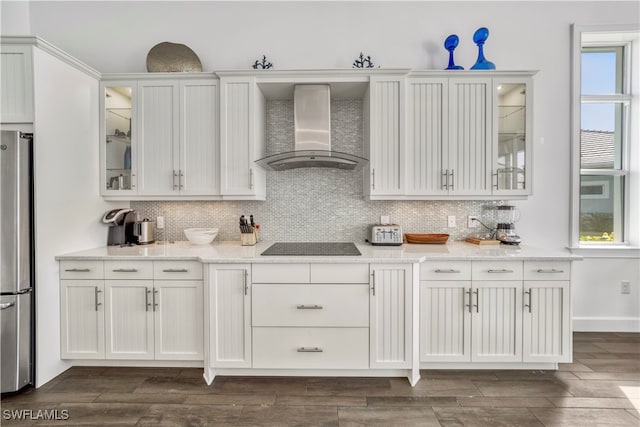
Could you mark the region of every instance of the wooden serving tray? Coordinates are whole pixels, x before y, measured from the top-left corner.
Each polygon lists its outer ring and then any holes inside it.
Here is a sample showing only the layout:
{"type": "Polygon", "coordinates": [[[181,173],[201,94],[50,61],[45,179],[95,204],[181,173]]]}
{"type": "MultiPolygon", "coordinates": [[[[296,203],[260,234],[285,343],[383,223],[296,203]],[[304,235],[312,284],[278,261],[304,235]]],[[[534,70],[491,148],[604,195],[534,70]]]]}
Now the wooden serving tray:
{"type": "Polygon", "coordinates": [[[466,242],[478,245],[499,245],[501,241],[497,240],[495,240],[483,239],[470,237],[465,239],[466,242]]]}
{"type": "Polygon", "coordinates": [[[404,238],[405,242],[409,243],[422,244],[445,244],[448,240],[450,234],[423,234],[409,233],[405,233],[404,238]]]}

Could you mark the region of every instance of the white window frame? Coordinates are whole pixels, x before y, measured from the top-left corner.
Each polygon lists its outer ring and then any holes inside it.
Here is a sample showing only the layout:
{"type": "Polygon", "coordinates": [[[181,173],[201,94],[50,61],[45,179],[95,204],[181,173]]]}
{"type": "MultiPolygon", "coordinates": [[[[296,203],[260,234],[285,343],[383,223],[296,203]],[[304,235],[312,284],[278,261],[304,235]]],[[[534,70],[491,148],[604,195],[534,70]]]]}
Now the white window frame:
{"type": "MultiPolygon", "coordinates": [[[[640,25],[592,25],[586,26],[572,25],[571,90],[571,189],[570,248],[577,253],[593,254],[597,252],[604,256],[627,255],[637,256],[640,252],[640,212],[640,133],[638,115],[640,110],[638,90],[640,85],[638,75],[640,71],[639,61],[640,53],[640,25]],[[624,101],[629,107],[622,106],[626,124],[623,130],[622,167],[625,177],[624,200],[624,238],[623,242],[609,243],[580,242],[579,237],[581,163],[580,155],[581,105],[584,98],[581,94],[581,59],[582,47],[625,46],[623,86],[623,93],[628,95],[613,96],[611,100],[617,102],[624,101]],[[583,36],[591,40],[583,44],[583,36]]],[[[592,174],[605,175],[620,175],[620,170],[597,169],[592,174]]]]}

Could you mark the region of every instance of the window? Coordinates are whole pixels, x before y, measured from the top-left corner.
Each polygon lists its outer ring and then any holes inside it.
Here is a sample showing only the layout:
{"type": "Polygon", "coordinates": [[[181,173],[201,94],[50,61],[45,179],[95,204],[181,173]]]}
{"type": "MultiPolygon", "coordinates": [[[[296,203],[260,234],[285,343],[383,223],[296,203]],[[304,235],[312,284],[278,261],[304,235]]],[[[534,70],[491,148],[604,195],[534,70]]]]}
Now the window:
{"type": "Polygon", "coordinates": [[[632,62],[632,56],[637,55],[638,31],[580,31],[588,28],[574,28],[573,145],[574,149],[573,188],[572,247],[617,247],[633,243],[637,245],[638,221],[629,221],[637,211],[638,183],[632,180],[632,171],[639,169],[638,160],[633,158],[638,156],[637,119],[637,107],[631,92],[633,75],[638,73],[637,58],[632,62]]]}

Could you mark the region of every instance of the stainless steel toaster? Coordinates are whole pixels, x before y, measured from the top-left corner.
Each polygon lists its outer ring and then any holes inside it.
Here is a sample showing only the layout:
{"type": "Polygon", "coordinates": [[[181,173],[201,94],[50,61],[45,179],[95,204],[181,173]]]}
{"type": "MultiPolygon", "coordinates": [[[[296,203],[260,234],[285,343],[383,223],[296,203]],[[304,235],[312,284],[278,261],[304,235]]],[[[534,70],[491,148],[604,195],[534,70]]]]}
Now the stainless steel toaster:
{"type": "Polygon", "coordinates": [[[369,227],[368,240],[370,244],[374,245],[399,246],[403,244],[403,235],[402,228],[396,224],[380,225],[376,224],[369,227]]]}

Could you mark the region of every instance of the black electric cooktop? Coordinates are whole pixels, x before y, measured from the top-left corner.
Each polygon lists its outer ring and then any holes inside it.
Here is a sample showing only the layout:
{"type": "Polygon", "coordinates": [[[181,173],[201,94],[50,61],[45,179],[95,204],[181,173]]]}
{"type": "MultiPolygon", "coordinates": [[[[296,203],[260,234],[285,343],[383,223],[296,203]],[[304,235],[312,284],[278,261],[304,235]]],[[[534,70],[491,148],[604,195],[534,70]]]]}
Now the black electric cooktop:
{"type": "Polygon", "coordinates": [[[353,242],[279,242],[273,244],[260,255],[266,256],[357,256],[362,255],[353,242]]]}

